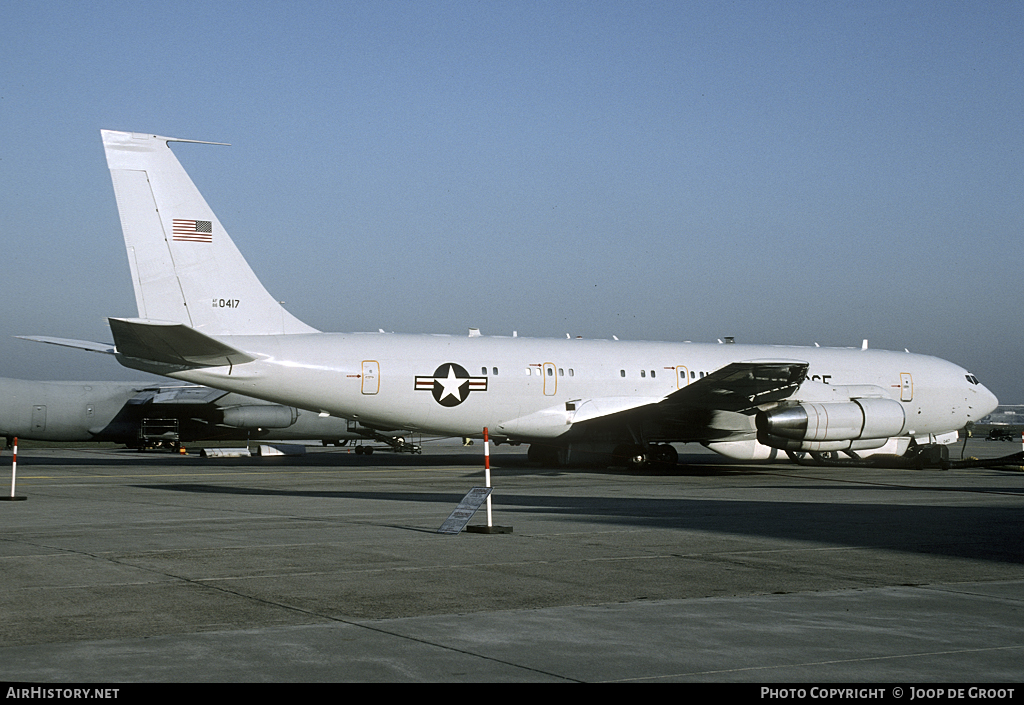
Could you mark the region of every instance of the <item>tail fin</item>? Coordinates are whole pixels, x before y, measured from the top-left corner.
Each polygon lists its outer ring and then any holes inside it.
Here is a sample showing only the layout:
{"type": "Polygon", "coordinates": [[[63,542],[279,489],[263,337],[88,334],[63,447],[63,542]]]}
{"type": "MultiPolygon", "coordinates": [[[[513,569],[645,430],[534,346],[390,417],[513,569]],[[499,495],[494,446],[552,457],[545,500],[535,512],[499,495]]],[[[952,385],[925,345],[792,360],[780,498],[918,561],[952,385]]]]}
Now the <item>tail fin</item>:
{"type": "Polygon", "coordinates": [[[169,142],[194,142],[153,135],[102,130],[102,137],[120,215],[140,319],[180,323],[210,335],[251,335],[316,332],[287,312],[264,288],[168,146],[169,142]]]}

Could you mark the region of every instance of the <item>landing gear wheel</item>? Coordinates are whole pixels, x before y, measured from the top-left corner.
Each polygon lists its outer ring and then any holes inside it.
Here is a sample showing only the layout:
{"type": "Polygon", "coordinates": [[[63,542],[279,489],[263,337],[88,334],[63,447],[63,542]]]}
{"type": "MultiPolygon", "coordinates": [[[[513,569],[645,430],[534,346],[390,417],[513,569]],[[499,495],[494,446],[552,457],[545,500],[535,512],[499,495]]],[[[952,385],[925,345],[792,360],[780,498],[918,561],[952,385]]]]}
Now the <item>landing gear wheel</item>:
{"type": "Polygon", "coordinates": [[[671,465],[677,464],[678,460],[678,453],[672,445],[668,444],[661,444],[653,447],[652,452],[653,460],[656,462],[671,465]]]}
{"type": "Polygon", "coordinates": [[[638,470],[644,467],[648,461],[648,455],[645,449],[641,445],[628,444],[624,444],[617,447],[613,452],[616,462],[625,466],[627,470],[638,470]]]}
{"type": "Polygon", "coordinates": [[[914,466],[920,469],[927,467],[935,467],[943,469],[948,469],[950,465],[949,458],[949,451],[948,446],[934,443],[922,444],[910,446],[903,457],[914,466]]]}

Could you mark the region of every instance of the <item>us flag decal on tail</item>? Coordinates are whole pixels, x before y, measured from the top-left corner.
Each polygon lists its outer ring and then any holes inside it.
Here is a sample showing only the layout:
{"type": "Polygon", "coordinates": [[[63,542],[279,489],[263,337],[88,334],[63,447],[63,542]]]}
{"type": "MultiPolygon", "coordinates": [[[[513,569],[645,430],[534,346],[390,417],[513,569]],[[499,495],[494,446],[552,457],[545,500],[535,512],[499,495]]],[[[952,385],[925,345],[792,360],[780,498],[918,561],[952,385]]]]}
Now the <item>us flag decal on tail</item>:
{"type": "Polygon", "coordinates": [[[172,226],[172,240],[183,242],[199,242],[212,243],[212,221],[204,221],[180,219],[173,219],[172,226]]]}

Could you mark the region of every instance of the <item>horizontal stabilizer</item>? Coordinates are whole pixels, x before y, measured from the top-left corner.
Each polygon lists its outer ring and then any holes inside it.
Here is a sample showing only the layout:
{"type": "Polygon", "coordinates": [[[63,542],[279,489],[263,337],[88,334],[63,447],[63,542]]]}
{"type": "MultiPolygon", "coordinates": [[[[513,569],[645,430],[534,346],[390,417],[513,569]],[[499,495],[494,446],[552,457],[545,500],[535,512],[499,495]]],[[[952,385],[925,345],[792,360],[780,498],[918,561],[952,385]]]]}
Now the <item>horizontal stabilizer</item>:
{"type": "Polygon", "coordinates": [[[129,357],[166,364],[195,367],[235,365],[253,361],[255,358],[180,323],[159,322],[136,319],[124,319],[108,318],[118,354],[129,357]]]}
{"type": "Polygon", "coordinates": [[[113,343],[102,343],[44,336],[14,336],[20,339],[79,349],[106,354],[115,354],[116,351],[113,343]]]}

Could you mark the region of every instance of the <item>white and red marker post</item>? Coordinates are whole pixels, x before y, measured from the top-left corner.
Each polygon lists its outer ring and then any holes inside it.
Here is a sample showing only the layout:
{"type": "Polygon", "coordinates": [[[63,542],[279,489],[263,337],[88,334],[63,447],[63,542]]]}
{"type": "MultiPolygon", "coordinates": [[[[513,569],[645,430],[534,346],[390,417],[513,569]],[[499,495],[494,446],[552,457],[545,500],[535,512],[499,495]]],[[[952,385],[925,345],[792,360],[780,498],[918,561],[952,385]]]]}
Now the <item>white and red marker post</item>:
{"type": "MultiPolygon", "coordinates": [[[[484,426],[483,433],[484,446],[485,468],[485,487],[491,488],[490,465],[489,440],[488,428],[484,426]]],[[[486,502],[487,524],[488,528],[492,526],[492,507],[490,494],[487,495],[486,502]]]]}
{"type": "Polygon", "coordinates": [[[23,496],[16,496],[15,492],[16,482],[17,455],[18,440],[16,436],[13,440],[13,447],[12,470],[10,495],[1,499],[12,501],[24,500],[27,498],[23,496]]]}
{"type": "Polygon", "coordinates": [[[511,526],[494,526],[492,520],[491,492],[489,491],[492,487],[491,483],[489,441],[489,431],[487,427],[483,427],[484,453],[485,487],[488,491],[486,497],[487,519],[486,525],[466,526],[465,531],[472,533],[495,534],[505,534],[512,533],[513,529],[511,526]]]}

